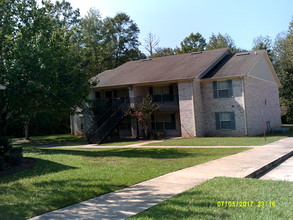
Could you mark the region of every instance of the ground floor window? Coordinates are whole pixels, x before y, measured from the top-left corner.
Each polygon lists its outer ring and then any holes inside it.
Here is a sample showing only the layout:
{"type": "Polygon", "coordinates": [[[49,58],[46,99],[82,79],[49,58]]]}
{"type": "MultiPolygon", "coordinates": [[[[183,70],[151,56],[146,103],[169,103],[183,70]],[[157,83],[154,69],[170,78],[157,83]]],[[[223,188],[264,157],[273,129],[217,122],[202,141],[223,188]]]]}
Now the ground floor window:
{"type": "Polygon", "coordinates": [[[124,130],[131,130],[131,118],[129,117],[124,117],[123,119],[119,124],[119,129],[124,130]]]}
{"type": "Polygon", "coordinates": [[[152,117],[152,129],[157,131],[164,130],[176,130],[176,125],[175,114],[154,114],[152,117]]]}
{"type": "Polygon", "coordinates": [[[234,130],[236,129],[235,122],[235,113],[233,112],[217,112],[215,113],[216,123],[216,129],[219,130],[234,130]]]}

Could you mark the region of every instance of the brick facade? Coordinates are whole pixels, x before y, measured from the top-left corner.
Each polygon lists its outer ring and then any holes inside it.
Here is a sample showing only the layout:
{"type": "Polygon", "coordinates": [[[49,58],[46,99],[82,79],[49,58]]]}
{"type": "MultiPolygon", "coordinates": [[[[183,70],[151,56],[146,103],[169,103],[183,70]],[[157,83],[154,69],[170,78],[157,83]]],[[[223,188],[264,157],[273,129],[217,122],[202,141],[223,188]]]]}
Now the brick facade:
{"type": "Polygon", "coordinates": [[[178,85],[179,108],[180,112],[181,132],[181,136],[184,137],[192,137],[196,136],[195,123],[194,101],[194,86],[191,80],[186,82],[179,82],[178,85]]]}
{"type": "Polygon", "coordinates": [[[243,79],[232,79],[233,93],[233,98],[219,98],[215,99],[213,95],[213,81],[204,81],[201,83],[202,89],[202,96],[204,125],[205,129],[204,132],[204,136],[245,136],[245,132],[244,99],[242,85],[243,79]],[[235,112],[235,118],[236,130],[216,130],[215,112],[235,112]]]}
{"type": "Polygon", "coordinates": [[[281,118],[279,98],[278,86],[277,84],[266,81],[252,77],[245,77],[244,81],[245,89],[245,102],[247,118],[247,128],[249,136],[255,135],[263,133],[263,125],[266,130],[266,122],[270,122],[271,128],[281,127],[281,118]]]}

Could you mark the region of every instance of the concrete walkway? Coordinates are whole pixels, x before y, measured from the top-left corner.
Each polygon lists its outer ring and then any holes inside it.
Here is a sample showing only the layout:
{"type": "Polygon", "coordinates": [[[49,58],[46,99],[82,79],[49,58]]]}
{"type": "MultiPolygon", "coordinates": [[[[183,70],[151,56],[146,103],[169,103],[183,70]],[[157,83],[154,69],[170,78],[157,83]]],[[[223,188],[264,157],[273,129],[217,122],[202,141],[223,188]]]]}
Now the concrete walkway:
{"type": "Polygon", "coordinates": [[[268,180],[277,180],[292,181],[293,183],[293,157],[291,157],[276,167],[274,168],[259,179],[268,180]]]}
{"type": "Polygon", "coordinates": [[[120,190],[86,201],[33,218],[30,220],[69,219],[124,219],[147,209],[167,199],[193,187],[207,180],[218,176],[237,177],[241,178],[255,175],[271,167],[274,163],[284,157],[284,159],[293,153],[293,138],[286,138],[279,141],[260,147],[256,147],[250,150],[244,152],[229,156],[202,164],[177,171],[143,182],[127,188],[120,190]]]}

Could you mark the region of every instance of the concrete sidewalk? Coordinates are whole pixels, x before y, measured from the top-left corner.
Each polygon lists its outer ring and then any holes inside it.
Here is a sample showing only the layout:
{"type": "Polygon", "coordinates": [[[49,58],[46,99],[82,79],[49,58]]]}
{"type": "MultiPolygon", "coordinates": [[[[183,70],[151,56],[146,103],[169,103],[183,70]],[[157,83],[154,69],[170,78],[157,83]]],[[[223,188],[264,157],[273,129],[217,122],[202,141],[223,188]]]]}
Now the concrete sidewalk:
{"type": "Polygon", "coordinates": [[[293,138],[286,138],[279,141],[263,146],[254,148],[250,150],[195,166],[170,173],[135,185],[121,190],[117,191],[86,201],[33,218],[30,220],[69,219],[124,219],[147,209],[167,199],[193,187],[207,180],[218,176],[235,177],[245,177],[254,175],[269,168],[278,160],[284,159],[293,153],[293,138]]]}

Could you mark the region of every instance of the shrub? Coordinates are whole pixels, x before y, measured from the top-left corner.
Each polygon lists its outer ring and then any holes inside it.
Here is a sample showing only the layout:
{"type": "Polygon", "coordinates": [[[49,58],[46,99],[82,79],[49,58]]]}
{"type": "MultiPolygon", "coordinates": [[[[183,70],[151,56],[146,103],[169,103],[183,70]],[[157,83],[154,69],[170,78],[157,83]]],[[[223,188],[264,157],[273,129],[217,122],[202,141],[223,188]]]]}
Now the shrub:
{"type": "Polygon", "coordinates": [[[150,139],[153,140],[164,139],[166,136],[165,131],[157,131],[155,132],[150,132],[150,139]]]}
{"type": "Polygon", "coordinates": [[[12,164],[16,165],[20,164],[23,156],[23,150],[20,146],[19,148],[11,148],[9,154],[9,162],[12,164]]]}

